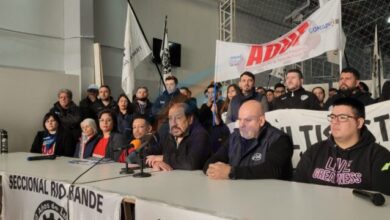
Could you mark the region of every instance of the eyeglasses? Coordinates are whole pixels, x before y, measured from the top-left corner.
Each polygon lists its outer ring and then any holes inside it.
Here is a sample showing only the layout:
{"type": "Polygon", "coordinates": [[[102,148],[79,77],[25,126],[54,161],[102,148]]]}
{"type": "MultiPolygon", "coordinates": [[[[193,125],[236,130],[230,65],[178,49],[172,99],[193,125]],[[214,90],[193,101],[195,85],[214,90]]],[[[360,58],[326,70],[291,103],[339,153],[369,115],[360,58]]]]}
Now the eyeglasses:
{"type": "Polygon", "coordinates": [[[340,122],[344,122],[348,121],[349,118],[352,118],[357,119],[358,117],[348,115],[344,114],[334,115],[336,114],[331,114],[327,116],[328,121],[331,122],[335,122],[336,120],[340,122]]]}

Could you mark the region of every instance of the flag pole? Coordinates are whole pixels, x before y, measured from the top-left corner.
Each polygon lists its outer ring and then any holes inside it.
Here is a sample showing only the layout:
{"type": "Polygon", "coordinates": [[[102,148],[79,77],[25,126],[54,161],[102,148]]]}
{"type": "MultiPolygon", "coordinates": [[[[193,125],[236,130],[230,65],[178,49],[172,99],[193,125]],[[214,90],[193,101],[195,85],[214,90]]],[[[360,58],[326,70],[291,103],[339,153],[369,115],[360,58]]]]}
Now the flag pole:
{"type": "MultiPolygon", "coordinates": [[[[140,23],[138,18],[130,2],[130,0],[127,0],[128,3],[130,8],[132,11],[136,20],[141,31],[143,36],[144,36],[146,43],[148,44],[149,48],[151,48],[149,43],[147,39],[141,24],[140,23]]],[[[164,80],[162,76],[161,71],[159,68],[157,63],[155,62],[153,62],[155,65],[160,77],[160,81],[161,79],[163,85],[165,89],[166,90],[167,90],[164,80]]],[[[154,60],[154,56],[152,52],[152,60],[154,60]]]]}
{"type": "Polygon", "coordinates": [[[343,54],[344,54],[341,48],[342,36],[343,32],[342,25],[342,16],[341,5],[342,7],[341,2],[341,0],[339,0],[340,2],[340,6],[339,10],[340,15],[339,36],[339,73],[341,73],[343,64],[342,62],[343,60],[343,54]]]}

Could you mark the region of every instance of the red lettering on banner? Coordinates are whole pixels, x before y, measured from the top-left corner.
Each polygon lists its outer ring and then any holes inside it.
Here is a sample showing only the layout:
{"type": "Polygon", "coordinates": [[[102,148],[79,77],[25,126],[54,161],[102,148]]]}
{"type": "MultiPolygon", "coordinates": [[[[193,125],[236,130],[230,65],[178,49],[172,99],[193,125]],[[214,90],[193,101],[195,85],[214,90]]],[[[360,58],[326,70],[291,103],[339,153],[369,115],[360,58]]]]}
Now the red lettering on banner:
{"type": "Polygon", "coordinates": [[[281,45],[278,43],[274,44],[271,44],[266,46],[266,51],[265,56],[263,62],[264,62],[271,59],[276,56],[279,52],[281,48],[281,45]]]}
{"type": "Polygon", "coordinates": [[[298,27],[294,33],[292,33],[285,38],[281,40],[277,43],[270,44],[266,46],[264,58],[263,60],[263,46],[259,45],[255,45],[251,46],[250,54],[248,58],[248,60],[246,66],[250,66],[256,64],[260,64],[263,62],[273,59],[276,55],[281,54],[282,54],[288,50],[291,46],[295,46],[298,42],[300,38],[305,32],[309,26],[309,22],[305,22],[298,27]]]}
{"type": "Polygon", "coordinates": [[[253,63],[258,64],[262,62],[262,54],[263,52],[262,48],[264,48],[260,45],[254,45],[252,46],[251,47],[250,55],[249,57],[246,66],[254,65],[253,64],[253,63]]]}

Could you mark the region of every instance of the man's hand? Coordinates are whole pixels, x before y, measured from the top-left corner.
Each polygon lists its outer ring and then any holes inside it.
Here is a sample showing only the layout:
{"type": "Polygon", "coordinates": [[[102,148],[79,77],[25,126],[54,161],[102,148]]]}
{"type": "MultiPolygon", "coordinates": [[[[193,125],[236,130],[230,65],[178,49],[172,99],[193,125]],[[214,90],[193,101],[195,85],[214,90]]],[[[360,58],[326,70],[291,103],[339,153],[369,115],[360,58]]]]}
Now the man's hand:
{"type": "Polygon", "coordinates": [[[231,170],[231,166],[227,164],[221,162],[217,162],[217,163],[210,164],[207,170],[206,174],[212,179],[229,179],[229,174],[231,170]]]}
{"type": "Polygon", "coordinates": [[[162,161],[158,161],[152,164],[154,165],[152,167],[154,172],[155,171],[171,171],[172,169],[172,167],[166,163],[162,161]]]}
{"type": "Polygon", "coordinates": [[[149,167],[153,167],[153,164],[156,162],[162,162],[163,160],[163,155],[149,155],[148,157],[147,155],[146,163],[149,167]]]}

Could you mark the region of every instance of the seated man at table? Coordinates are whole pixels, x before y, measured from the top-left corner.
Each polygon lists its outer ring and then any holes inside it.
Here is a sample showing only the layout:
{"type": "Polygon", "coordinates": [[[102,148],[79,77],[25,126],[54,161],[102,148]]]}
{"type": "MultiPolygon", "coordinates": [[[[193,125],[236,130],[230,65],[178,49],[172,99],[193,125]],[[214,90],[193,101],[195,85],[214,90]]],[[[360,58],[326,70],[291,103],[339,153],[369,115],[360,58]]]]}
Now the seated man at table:
{"type": "Polygon", "coordinates": [[[328,117],[330,124],[331,134],[327,140],[317,143],[310,148],[303,154],[297,167],[295,180],[301,182],[344,187],[356,188],[380,191],[390,195],[390,153],[387,149],[376,143],[374,135],[369,131],[365,125],[365,108],[362,102],[350,97],[338,99],[334,101],[331,113],[328,117]]]}
{"type": "Polygon", "coordinates": [[[238,120],[239,128],[234,130],[229,139],[206,163],[202,171],[212,179],[267,179],[269,178],[286,180],[291,178],[292,174],[292,164],[291,159],[293,152],[292,142],[286,134],[269,124],[266,120],[261,103],[255,100],[251,100],[242,104],[238,113],[238,120]]]}
{"type": "Polygon", "coordinates": [[[168,113],[169,125],[169,135],[166,137],[160,137],[160,144],[163,154],[164,155],[149,155],[147,158],[147,164],[155,170],[159,170],[168,171],[173,169],[192,170],[201,169],[206,161],[209,157],[211,152],[210,139],[208,134],[201,124],[195,120],[192,110],[186,103],[176,103],[171,106],[168,113]]]}

